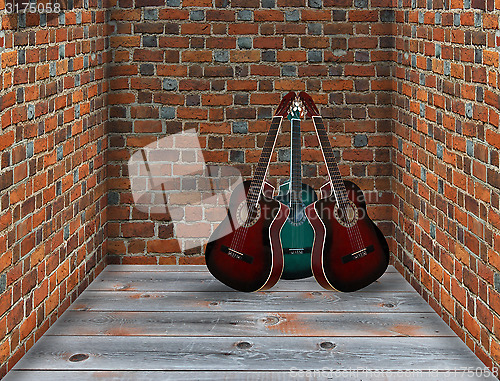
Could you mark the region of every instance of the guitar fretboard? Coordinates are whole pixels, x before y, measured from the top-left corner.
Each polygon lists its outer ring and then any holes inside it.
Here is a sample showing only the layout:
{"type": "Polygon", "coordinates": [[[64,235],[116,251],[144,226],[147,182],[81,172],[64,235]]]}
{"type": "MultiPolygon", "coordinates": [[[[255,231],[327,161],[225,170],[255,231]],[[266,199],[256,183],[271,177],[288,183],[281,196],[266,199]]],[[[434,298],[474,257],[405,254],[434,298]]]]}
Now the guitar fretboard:
{"type": "Polygon", "coordinates": [[[277,133],[281,125],[282,119],[282,115],[273,117],[271,125],[263,147],[262,152],[257,165],[254,176],[251,183],[247,197],[247,202],[255,204],[259,200],[260,194],[265,176],[268,168],[272,152],[273,152],[275,143],[276,143],[277,133]]]}
{"type": "Polygon", "coordinates": [[[319,116],[313,116],[313,121],[324,157],[335,197],[339,205],[345,205],[348,201],[347,192],[339,170],[337,161],[330,143],[322,118],[319,116]]]}
{"type": "Polygon", "coordinates": [[[290,203],[301,203],[302,176],[301,171],[301,140],[300,119],[292,119],[291,124],[291,161],[290,184],[290,203]]]}

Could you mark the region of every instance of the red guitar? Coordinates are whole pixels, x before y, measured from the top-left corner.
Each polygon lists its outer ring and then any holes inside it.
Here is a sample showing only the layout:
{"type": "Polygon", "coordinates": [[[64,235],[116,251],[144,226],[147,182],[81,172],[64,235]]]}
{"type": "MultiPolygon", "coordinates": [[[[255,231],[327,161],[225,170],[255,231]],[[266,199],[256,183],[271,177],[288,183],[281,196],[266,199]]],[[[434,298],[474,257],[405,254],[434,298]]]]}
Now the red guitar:
{"type": "Polygon", "coordinates": [[[239,291],[251,292],[270,288],[280,279],[283,269],[283,251],[280,239],[280,232],[283,225],[286,221],[289,213],[289,207],[271,198],[275,189],[268,183],[264,181],[281,123],[295,97],[295,92],[290,92],[283,98],[274,115],[255,173],[254,178],[250,181],[246,181],[234,190],[230,199],[228,215],[214,231],[207,245],[205,253],[206,265],[213,276],[228,286],[239,291]]]}
{"type": "Polygon", "coordinates": [[[311,97],[302,91],[299,96],[306,109],[308,116],[312,117],[319,140],[328,172],[330,180],[321,190],[322,198],[306,207],[305,212],[312,226],[315,233],[311,257],[311,264],[314,277],[323,288],[346,292],[356,291],[370,284],[376,280],[386,271],[389,261],[389,251],[387,243],[382,233],[367,215],[364,195],[358,186],[349,181],[343,181],[320,114],[311,97]]]}

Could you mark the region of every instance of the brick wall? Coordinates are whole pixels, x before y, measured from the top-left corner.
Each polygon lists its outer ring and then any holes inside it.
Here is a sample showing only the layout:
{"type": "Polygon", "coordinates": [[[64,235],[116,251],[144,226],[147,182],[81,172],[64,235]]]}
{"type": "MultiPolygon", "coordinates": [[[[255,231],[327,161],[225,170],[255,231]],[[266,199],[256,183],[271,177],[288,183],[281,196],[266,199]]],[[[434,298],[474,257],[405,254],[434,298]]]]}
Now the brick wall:
{"type": "MultiPolygon", "coordinates": [[[[251,178],[274,110],[283,95],[290,91],[307,90],[317,101],[342,161],[342,174],[355,180],[363,190],[373,191],[369,213],[377,220],[387,236],[392,236],[391,153],[392,136],[391,107],[391,61],[394,55],[393,23],[395,14],[387,1],[372,1],[371,6],[364,0],[326,1],[245,0],[187,1],[168,0],[165,8],[163,0],[118,1],[110,10],[113,31],[110,37],[112,60],[110,67],[109,183],[110,187],[109,230],[109,252],[114,263],[203,263],[203,248],[199,246],[183,253],[175,243],[173,224],[165,214],[154,214],[135,208],[131,194],[127,162],[140,148],[169,135],[195,128],[198,132],[205,161],[210,164],[230,165],[239,169],[245,179],[251,178]]],[[[311,120],[303,124],[302,149],[304,181],[318,189],[325,181],[326,171],[311,120]]],[[[290,127],[287,123],[279,137],[277,150],[269,170],[271,182],[276,185],[286,180],[289,172],[290,127]]]]}
{"type": "Polygon", "coordinates": [[[104,18],[105,10],[95,1],[74,1],[62,15],[6,14],[5,3],[0,1],[0,20],[2,27],[0,34],[0,144],[1,156],[0,179],[0,373],[1,378],[48,328],[97,274],[103,267],[105,232],[106,181],[105,154],[107,147],[104,125],[108,115],[105,100],[106,89],[104,63],[107,59],[104,18]]]}
{"type": "Polygon", "coordinates": [[[399,0],[396,12],[396,42],[397,56],[394,74],[395,83],[393,157],[395,202],[394,206],[395,238],[397,244],[393,248],[398,268],[431,305],[487,366],[499,366],[500,358],[500,256],[500,222],[499,199],[500,181],[498,152],[500,148],[499,119],[499,73],[498,24],[500,12],[500,2],[488,0],[441,1],[399,0]]]}
{"type": "MultiPolygon", "coordinates": [[[[204,162],[216,165],[229,165],[240,170],[244,178],[251,178],[275,107],[285,92],[306,90],[316,99],[341,160],[341,173],[369,193],[369,212],[388,238],[396,267],[487,365],[500,365],[500,300],[499,119],[499,1],[483,0],[369,0],[231,0],[111,0],[104,11],[100,1],[67,2],[64,16],[46,18],[1,15],[0,45],[1,61],[0,145],[2,152],[0,175],[0,338],[1,375],[10,368],[101,269],[106,252],[112,263],[204,263],[200,244],[184,252],[178,245],[170,215],[136,207],[131,190],[128,161],[144,147],[181,131],[197,130],[204,162]]],[[[303,123],[302,148],[304,181],[318,189],[327,175],[310,121],[303,123]]],[[[276,186],[287,179],[289,168],[289,124],[285,123],[270,169],[270,181],[276,186]]]]}

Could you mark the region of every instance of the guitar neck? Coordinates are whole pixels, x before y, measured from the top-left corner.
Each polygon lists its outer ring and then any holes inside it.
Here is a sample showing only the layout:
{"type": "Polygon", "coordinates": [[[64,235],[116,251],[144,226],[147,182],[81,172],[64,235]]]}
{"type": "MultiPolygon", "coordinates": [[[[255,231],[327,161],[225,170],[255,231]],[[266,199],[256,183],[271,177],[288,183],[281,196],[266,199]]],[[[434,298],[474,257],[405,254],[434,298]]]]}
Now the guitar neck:
{"type": "Polygon", "coordinates": [[[283,117],[281,116],[274,116],[268,134],[264,143],[263,149],[252,180],[250,186],[247,196],[247,200],[251,203],[257,203],[260,197],[265,178],[269,165],[272,153],[276,142],[277,134],[281,125],[283,117]]]}
{"type": "Polygon", "coordinates": [[[327,168],[328,173],[334,194],[338,204],[347,202],[347,193],[340,172],[337,161],[332,148],[321,116],[313,116],[313,121],[327,168]]]}
{"type": "Polygon", "coordinates": [[[291,119],[291,156],[290,179],[290,203],[300,203],[301,201],[302,178],[301,167],[301,138],[300,119],[291,119]]]}

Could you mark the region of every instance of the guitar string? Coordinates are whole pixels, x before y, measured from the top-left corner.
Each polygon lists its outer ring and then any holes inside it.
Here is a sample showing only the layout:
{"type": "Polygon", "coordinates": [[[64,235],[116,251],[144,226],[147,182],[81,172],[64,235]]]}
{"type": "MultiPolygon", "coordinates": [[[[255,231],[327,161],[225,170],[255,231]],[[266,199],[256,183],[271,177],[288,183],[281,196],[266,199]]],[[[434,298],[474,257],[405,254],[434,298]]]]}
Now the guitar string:
{"type": "MultiPolygon", "coordinates": [[[[343,217],[347,216],[347,206],[351,207],[349,198],[347,196],[347,191],[344,182],[340,176],[340,172],[330,143],[321,116],[316,116],[313,120],[315,127],[325,158],[327,161],[327,169],[337,201],[337,208],[341,208],[343,217]],[[317,123],[316,118],[321,118],[317,123]],[[338,191],[336,193],[336,186],[338,191]],[[334,175],[332,178],[332,172],[334,175]]],[[[352,249],[356,252],[364,248],[364,242],[360,233],[357,223],[352,227],[347,227],[347,230],[352,249]]]]}
{"type": "MultiPolygon", "coordinates": [[[[348,215],[347,210],[352,208],[352,206],[349,199],[347,195],[347,191],[343,182],[341,179],[336,179],[337,188],[338,188],[341,195],[341,200],[339,208],[342,210],[341,218],[348,220],[348,215]]],[[[351,226],[346,227],[350,240],[352,244],[357,245],[352,247],[355,252],[363,248],[363,241],[361,235],[359,234],[359,230],[355,224],[353,227],[351,226]]],[[[356,210],[353,211],[356,213],[356,210]]]]}
{"type": "MultiPolygon", "coordinates": [[[[329,173],[332,172],[334,173],[334,181],[337,188],[340,199],[338,203],[339,204],[338,208],[340,208],[342,212],[342,216],[345,220],[347,216],[347,208],[351,209],[350,201],[347,195],[347,191],[344,183],[340,175],[333,152],[327,152],[327,156],[331,159],[329,164],[333,164],[333,168],[329,168],[329,173]]],[[[353,227],[346,227],[352,247],[355,252],[362,249],[364,244],[357,225],[353,227]]],[[[328,139],[326,133],[323,137],[324,140],[328,139]]],[[[335,193],[335,186],[334,191],[335,193]]]]}
{"type": "Polygon", "coordinates": [[[242,230],[250,219],[253,213],[251,212],[250,205],[254,202],[255,186],[257,179],[261,182],[260,177],[260,171],[259,169],[263,162],[262,158],[267,155],[266,150],[266,146],[264,145],[262,154],[259,160],[254,179],[251,184],[247,193],[247,199],[245,200],[246,204],[247,214],[243,223],[238,229],[236,233],[231,246],[234,247],[233,245],[236,243],[238,247],[236,248],[240,249],[240,244],[242,236],[242,230]]]}
{"type": "MultiPolygon", "coordinates": [[[[314,120],[315,127],[325,160],[327,167],[327,169],[332,187],[332,190],[336,199],[337,205],[337,209],[345,210],[346,201],[344,192],[335,192],[336,188],[339,189],[343,184],[343,183],[336,172],[334,168],[330,168],[329,163],[334,159],[333,155],[333,151],[331,150],[331,146],[328,141],[325,144],[325,135],[327,140],[328,139],[326,133],[323,137],[321,128],[318,129],[316,125],[316,120],[314,120]]],[[[355,238],[350,230],[347,231],[351,245],[355,242],[355,238]]],[[[358,243],[357,240],[356,238],[356,243],[358,243]]]]}
{"type": "Polygon", "coordinates": [[[248,225],[255,217],[255,212],[258,206],[258,202],[262,191],[264,178],[268,168],[274,146],[276,142],[278,130],[281,125],[282,117],[280,120],[272,123],[264,144],[263,150],[257,166],[253,181],[252,181],[247,194],[248,196],[246,202],[247,214],[242,224],[237,230],[234,235],[231,244],[231,248],[241,251],[243,242],[245,242],[248,229],[248,225]],[[256,186],[257,183],[262,184],[256,196],[256,186]],[[266,160],[267,164],[264,170],[261,169],[266,160]],[[273,141],[273,146],[269,149],[269,143],[273,141]],[[269,150],[271,152],[265,152],[269,150]]]}
{"type": "MultiPolygon", "coordinates": [[[[291,183],[293,189],[295,185],[295,189],[293,193],[294,199],[294,222],[298,224],[304,217],[304,205],[302,197],[302,177],[301,154],[301,148],[302,144],[301,135],[301,128],[300,121],[304,116],[304,105],[298,96],[296,99],[295,110],[298,115],[296,128],[291,132],[296,134],[294,139],[293,134],[291,138],[292,139],[291,146],[295,146],[295,166],[296,170],[292,177],[296,184],[291,183]],[[301,215],[298,215],[300,211],[301,215]]],[[[291,160],[294,159],[292,154],[291,160]]]]}
{"type": "MultiPolygon", "coordinates": [[[[263,182],[269,166],[271,158],[277,139],[277,135],[284,117],[281,117],[279,122],[275,127],[276,131],[273,133],[275,134],[274,139],[272,139],[272,146],[270,148],[268,144],[271,141],[270,137],[272,134],[268,134],[269,142],[267,138],[265,144],[270,152],[266,156],[268,156],[268,159],[262,162],[268,162],[264,169],[261,166],[259,176],[260,174],[262,186],[257,195],[255,202],[252,202],[250,208],[247,220],[249,224],[256,216],[255,214],[256,210],[259,206],[258,202],[260,197],[263,190],[263,182]]],[[[246,228],[243,233],[241,245],[246,240],[246,236],[249,228],[246,228]]],[[[265,157],[262,153],[260,158],[265,157]]],[[[255,171],[259,170],[259,168],[255,171]]]]}
{"type": "MultiPolygon", "coordinates": [[[[340,218],[346,221],[348,220],[348,209],[351,209],[350,201],[348,197],[346,196],[347,192],[344,185],[342,180],[335,178],[335,183],[334,192],[338,191],[339,196],[339,200],[337,208],[341,210],[340,218]]],[[[358,230],[355,225],[354,227],[346,227],[346,228],[353,251],[357,251],[362,248],[362,244],[363,244],[361,236],[358,234],[358,230]]]]}
{"type": "Polygon", "coordinates": [[[300,165],[301,160],[300,155],[300,149],[301,143],[297,141],[300,137],[300,118],[297,123],[294,127],[294,120],[292,117],[291,124],[291,154],[290,177],[290,200],[291,210],[293,210],[293,214],[291,219],[294,223],[298,223],[298,216],[300,208],[301,201],[301,191],[296,188],[300,188],[300,180],[299,182],[301,167],[297,168],[297,165],[300,165]],[[295,170],[292,169],[295,167],[295,170]]]}
{"type": "MultiPolygon", "coordinates": [[[[238,240],[237,244],[241,252],[241,245],[245,242],[247,233],[248,231],[247,220],[249,224],[255,217],[255,211],[259,205],[258,204],[258,200],[262,191],[262,185],[261,189],[255,201],[250,204],[250,208],[246,207],[248,211],[246,220],[244,224],[245,228],[239,233],[237,238],[238,240]]],[[[270,149],[268,156],[267,163],[266,167],[262,169],[260,161],[268,155],[266,155],[264,155],[264,149],[259,160],[259,164],[256,170],[256,175],[259,170],[263,172],[258,174],[263,178],[258,182],[263,182],[269,165],[271,156],[275,146],[277,138],[277,134],[282,122],[283,116],[277,125],[272,147],[270,149]]],[[[270,148],[266,145],[268,145],[268,139],[270,143],[272,125],[269,132],[264,145],[265,148],[270,148]]],[[[292,105],[289,107],[293,107],[293,103],[292,105]]]]}
{"type": "MultiPolygon", "coordinates": [[[[244,240],[242,231],[248,229],[247,223],[252,220],[254,211],[256,207],[258,200],[254,200],[255,188],[255,183],[253,180],[247,193],[247,197],[245,201],[246,205],[245,205],[247,212],[245,217],[241,224],[236,231],[230,246],[238,251],[241,251],[241,245],[244,240]]],[[[257,168],[254,178],[254,180],[258,179],[261,177],[258,169],[257,168]]],[[[259,160],[258,168],[261,164],[261,160],[259,160]]]]}
{"type": "MultiPolygon", "coordinates": [[[[349,204],[348,198],[345,194],[347,193],[344,186],[343,181],[337,178],[337,175],[335,175],[333,182],[335,184],[333,188],[333,192],[336,192],[336,189],[340,191],[337,192],[337,197],[339,201],[336,203],[338,204],[337,209],[340,209],[341,213],[340,217],[345,220],[347,213],[347,207],[349,204]]],[[[357,233],[347,226],[347,232],[349,237],[349,241],[353,250],[356,251],[358,250],[358,247],[361,243],[359,237],[355,234],[357,233]]]]}
{"type": "Polygon", "coordinates": [[[274,143],[275,143],[279,126],[274,133],[271,128],[276,127],[272,124],[264,145],[263,151],[261,155],[254,179],[251,184],[248,194],[250,197],[247,198],[247,215],[241,229],[237,232],[236,243],[239,251],[242,251],[242,246],[245,241],[248,230],[248,224],[256,217],[255,212],[258,206],[259,197],[262,191],[263,183],[265,177],[272,153],[272,148],[274,148],[274,144],[269,153],[265,152],[268,150],[268,144],[272,135],[276,134],[274,138],[274,143]],[[255,196],[257,183],[261,183],[261,189],[258,190],[259,193],[255,196]],[[265,161],[269,162],[263,172],[262,167],[265,161]],[[250,200],[250,205],[248,204],[248,200],[250,200]],[[259,178],[259,182],[255,180],[259,178]],[[267,156],[267,160],[263,160],[266,158],[267,156]]]}
{"type": "MultiPolygon", "coordinates": [[[[347,210],[352,208],[351,202],[348,197],[344,182],[340,176],[340,172],[336,163],[336,159],[334,158],[332,153],[331,163],[333,163],[334,167],[337,187],[340,191],[342,199],[341,202],[340,207],[342,211],[342,217],[347,220],[348,216],[347,210]]],[[[363,248],[364,244],[363,240],[360,234],[358,224],[348,227],[347,226],[348,235],[349,235],[353,250],[357,251],[363,248]],[[356,247],[352,245],[358,245],[356,247]]],[[[356,208],[353,213],[357,213],[356,208]]]]}
{"type": "MultiPolygon", "coordinates": [[[[316,120],[313,118],[317,133],[320,138],[320,143],[325,146],[323,152],[336,167],[336,170],[331,171],[331,168],[327,168],[332,185],[333,187],[334,183],[339,191],[335,195],[337,199],[337,208],[341,209],[343,218],[347,218],[347,207],[351,208],[350,201],[346,195],[347,191],[343,182],[339,175],[338,167],[335,162],[336,161],[322,121],[317,124],[321,124],[320,130],[325,136],[320,136],[317,126],[316,120]],[[327,145],[321,142],[321,138],[325,139],[326,135],[327,145]],[[332,151],[324,153],[329,150],[332,151]],[[333,178],[331,172],[333,172],[333,178]]],[[[248,198],[251,200],[250,208],[247,207],[247,215],[241,229],[238,229],[230,247],[234,247],[235,238],[239,248],[241,251],[241,244],[245,241],[248,229],[247,224],[255,218],[255,211],[258,204],[260,193],[254,201],[252,197],[248,198]]],[[[352,227],[347,227],[347,231],[349,236],[349,240],[352,246],[357,244],[359,247],[353,247],[355,252],[364,248],[364,243],[358,227],[357,223],[352,227]]],[[[269,155],[268,164],[263,173],[259,173],[259,168],[261,164],[260,160],[256,171],[256,175],[263,178],[258,181],[262,183],[269,164],[270,157],[269,155]]],[[[299,206],[297,200],[291,200],[294,212],[294,220],[297,218],[299,206]]],[[[254,182],[252,182],[248,193],[251,197],[255,194],[255,189],[254,182]]],[[[291,196],[294,196],[292,187],[293,183],[293,176],[291,176],[291,196]]],[[[274,142],[276,142],[277,134],[277,130],[274,142]]],[[[266,147],[267,139],[266,140],[263,151],[266,147]]],[[[335,185],[333,190],[335,193],[335,185]]]]}

